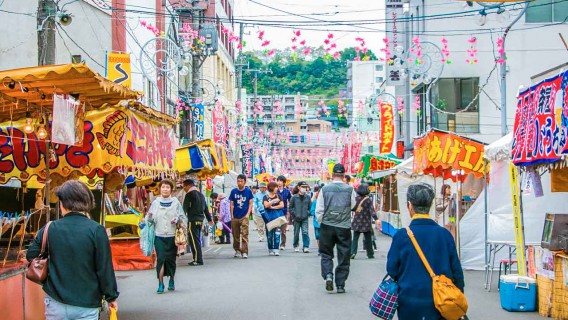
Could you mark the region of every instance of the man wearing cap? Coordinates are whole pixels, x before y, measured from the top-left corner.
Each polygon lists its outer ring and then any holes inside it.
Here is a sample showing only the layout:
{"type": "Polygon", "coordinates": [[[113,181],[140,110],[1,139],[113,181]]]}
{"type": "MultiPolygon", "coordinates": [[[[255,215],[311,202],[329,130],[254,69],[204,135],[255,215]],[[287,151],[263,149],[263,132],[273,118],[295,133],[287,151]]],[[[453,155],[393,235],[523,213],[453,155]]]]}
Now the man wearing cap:
{"type": "Polygon", "coordinates": [[[201,234],[203,226],[203,220],[206,218],[210,225],[213,226],[213,221],[210,213],[209,212],[206,200],[203,194],[196,188],[194,180],[190,179],[183,180],[183,187],[186,194],[183,203],[183,208],[188,220],[188,244],[192,251],[193,261],[188,264],[194,266],[204,265],[203,264],[201,245],[201,234]]]}
{"type": "Polygon", "coordinates": [[[259,238],[259,242],[264,241],[265,229],[265,223],[262,217],[262,213],[264,212],[263,198],[268,194],[267,190],[267,186],[265,182],[261,182],[258,187],[258,191],[254,192],[253,205],[253,218],[257,228],[259,238]]]}
{"type": "Polygon", "coordinates": [[[349,274],[351,242],[351,212],[356,204],[356,194],[352,187],[344,183],[345,169],[343,165],[339,163],[333,167],[332,174],[332,182],[323,187],[320,192],[317,200],[316,209],[316,217],[320,225],[319,252],[321,256],[321,272],[322,276],[325,280],[325,286],[327,291],[333,291],[333,284],[334,278],[333,269],[334,247],[337,247],[337,254],[338,264],[335,270],[335,282],[337,289],[337,293],[345,293],[345,282],[349,274]]]}
{"type": "MultiPolygon", "coordinates": [[[[403,228],[397,232],[393,238],[387,257],[387,274],[397,282],[399,287],[398,301],[399,305],[397,310],[399,319],[442,319],[441,315],[436,308],[434,304],[431,278],[409,237],[407,230],[403,228]]],[[[463,292],[465,284],[462,270],[452,234],[446,229],[431,219],[429,213],[435,194],[433,188],[424,182],[409,186],[407,193],[407,206],[412,220],[409,226],[433,271],[438,275],[442,274],[451,279],[458,288],[463,292]]]]}
{"type": "Polygon", "coordinates": [[[295,252],[299,252],[299,234],[301,229],[302,234],[303,253],[309,253],[309,247],[308,218],[310,214],[311,202],[311,198],[307,190],[309,186],[306,182],[300,181],[297,185],[298,189],[298,193],[292,196],[289,206],[289,210],[294,226],[294,237],[293,244],[295,252]]]}

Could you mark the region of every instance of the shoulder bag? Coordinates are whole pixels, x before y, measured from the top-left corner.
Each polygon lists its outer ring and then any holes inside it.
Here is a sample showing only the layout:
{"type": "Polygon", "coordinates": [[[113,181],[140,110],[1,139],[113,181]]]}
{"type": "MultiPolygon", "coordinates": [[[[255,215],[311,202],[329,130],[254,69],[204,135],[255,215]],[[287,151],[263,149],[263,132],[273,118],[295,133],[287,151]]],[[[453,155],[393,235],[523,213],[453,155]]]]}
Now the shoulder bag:
{"type": "Polygon", "coordinates": [[[39,256],[33,259],[30,263],[26,272],[26,278],[33,282],[39,284],[43,284],[47,279],[48,273],[48,269],[49,253],[44,258],[45,249],[47,245],[48,237],[48,231],[51,221],[46,224],[43,234],[41,250],[39,256]]]}
{"type": "Polygon", "coordinates": [[[187,244],[187,238],[183,227],[179,226],[176,228],[175,239],[175,244],[179,246],[182,246],[187,244]]]}
{"type": "Polygon", "coordinates": [[[425,256],[417,242],[413,233],[408,226],[406,228],[407,232],[416,250],[428,272],[432,278],[432,282],[433,298],[436,309],[440,312],[443,318],[450,320],[458,320],[465,316],[468,309],[468,304],[465,295],[460,289],[456,287],[452,280],[444,275],[435,275],[425,256]]]}
{"type": "Polygon", "coordinates": [[[375,292],[369,304],[370,309],[373,315],[385,320],[391,320],[394,316],[398,307],[398,285],[393,279],[386,275],[375,292]]]}

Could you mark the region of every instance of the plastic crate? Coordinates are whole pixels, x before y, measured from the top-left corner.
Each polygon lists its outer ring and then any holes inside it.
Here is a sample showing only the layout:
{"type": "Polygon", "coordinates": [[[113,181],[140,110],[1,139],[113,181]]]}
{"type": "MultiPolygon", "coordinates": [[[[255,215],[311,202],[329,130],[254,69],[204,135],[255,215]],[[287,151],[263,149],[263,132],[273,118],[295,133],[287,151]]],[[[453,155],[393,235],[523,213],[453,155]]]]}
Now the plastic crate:
{"type": "Polygon", "coordinates": [[[532,278],[524,276],[521,276],[514,274],[502,275],[500,279],[500,299],[502,308],[508,311],[518,311],[527,312],[536,310],[536,301],[537,293],[536,280],[532,278]]]}

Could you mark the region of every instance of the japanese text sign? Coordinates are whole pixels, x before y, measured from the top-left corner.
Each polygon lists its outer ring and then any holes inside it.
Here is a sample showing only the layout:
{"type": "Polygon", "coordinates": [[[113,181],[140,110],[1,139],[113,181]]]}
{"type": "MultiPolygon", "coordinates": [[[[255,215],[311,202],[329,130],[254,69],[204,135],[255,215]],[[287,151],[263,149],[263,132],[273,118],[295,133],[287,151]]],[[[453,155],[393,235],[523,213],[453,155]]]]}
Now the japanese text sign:
{"type": "Polygon", "coordinates": [[[379,105],[380,109],[381,133],[380,154],[386,154],[393,153],[393,149],[395,138],[394,113],[392,104],[383,103],[379,105]]]}
{"type": "Polygon", "coordinates": [[[483,177],[485,168],[483,158],[485,145],[454,134],[437,131],[430,131],[427,135],[414,140],[414,172],[422,172],[426,174],[431,174],[438,175],[439,170],[463,170],[465,175],[472,173],[477,177],[483,177]]]}
{"type": "Polygon", "coordinates": [[[517,107],[514,126],[512,149],[512,160],[515,165],[532,165],[542,163],[550,163],[559,160],[562,155],[568,154],[567,138],[568,134],[568,70],[558,76],[545,80],[520,93],[517,99],[517,107]]]}

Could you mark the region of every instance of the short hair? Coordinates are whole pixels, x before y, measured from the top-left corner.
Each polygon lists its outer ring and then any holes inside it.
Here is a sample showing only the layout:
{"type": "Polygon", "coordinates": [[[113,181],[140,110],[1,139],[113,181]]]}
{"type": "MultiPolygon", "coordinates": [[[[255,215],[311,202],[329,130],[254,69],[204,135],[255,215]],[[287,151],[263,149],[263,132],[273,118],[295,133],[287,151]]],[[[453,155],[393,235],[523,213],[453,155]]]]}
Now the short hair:
{"type": "Polygon", "coordinates": [[[313,191],[316,192],[318,192],[320,190],[320,186],[316,184],[317,185],[314,185],[313,191]]]}
{"type": "Polygon", "coordinates": [[[219,198],[218,197],[218,193],[213,192],[213,193],[210,194],[210,198],[213,199],[219,198]]]}
{"type": "MultiPolygon", "coordinates": [[[[169,185],[172,191],[174,190],[175,186],[173,182],[171,180],[167,179],[162,179],[164,180],[161,180],[159,184],[159,188],[160,188],[165,184],[169,185]]],[[[185,184],[185,181],[184,182],[185,184]]]]}
{"type": "Polygon", "coordinates": [[[407,201],[412,204],[416,213],[429,213],[435,194],[433,187],[426,183],[418,183],[410,186],[407,191],[407,201]]]}
{"type": "Polygon", "coordinates": [[[345,179],[348,184],[351,180],[351,176],[347,174],[346,173],[345,178],[345,179]]]}
{"type": "Polygon", "coordinates": [[[195,183],[193,179],[186,179],[183,181],[183,185],[186,186],[194,186],[195,184],[195,183]]]}
{"type": "Polygon", "coordinates": [[[297,185],[296,184],[293,188],[291,194],[292,192],[292,195],[298,194],[299,192],[299,186],[297,185]]]}
{"type": "Polygon", "coordinates": [[[273,182],[269,182],[267,186],[268,191],[271,192],[278,187],[277,183],[272,181],[273,182]]]}
{"type": "Polygon", "coordinates": [[[361,196],[366,196],[370,194],[370,189],[368,184],[366,183],[361,183],[357,188],[356,193],[361,196]]]}
{"type": "Polygon", "coordinates": [[[55,194],[58,198],[64,209],[74,212],[88,213],[90,211],[95,207],[95,202],[94,197],[92,193],[88,188],[86,184],[77,180],[70,180],[65,182],[55,190],[55,194]]]}
{"type": "Polygon", "coordinates": [[[237,176],[237,180],[244,180],[246,183],[247,177],[245,174],[240,174],[237,176]]]}
{"type": "Polygon", "coordinates": [[[286,183],[287,180],[285,176],[281,175],[277,177],[277,181],[281,181],[285,183],[286,183]]]}

